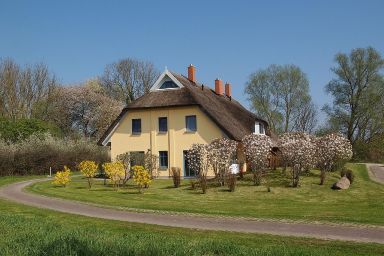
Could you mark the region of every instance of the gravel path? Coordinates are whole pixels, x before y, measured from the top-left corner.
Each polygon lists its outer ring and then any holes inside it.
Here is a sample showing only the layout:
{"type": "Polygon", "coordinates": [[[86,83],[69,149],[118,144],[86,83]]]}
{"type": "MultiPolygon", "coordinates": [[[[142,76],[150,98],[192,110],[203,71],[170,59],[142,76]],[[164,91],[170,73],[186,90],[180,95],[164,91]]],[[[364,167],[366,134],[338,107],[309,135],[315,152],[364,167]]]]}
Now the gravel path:
{"type": "Polygon", "coordinates": [[[0,188],[0,197],[23,204],[36,207],[49,209],[62,212],[92,217],[115,220],[159,225],[177,227],[207,230],[216,230],[255,233],[261,233],[277,235],[296,236],[310,237],[324,239],[343,240],[363,242],[374,242],[384,244],[384,227],[352,227],[340,225],[298,223],[285,223],[280,221],[246,220],[239,218],[219,218],[192,216],[174,215],[167,214],[149,213],[132,212],[103,208],[83,203],[63,199],[53,198],[25,192],[24,188],[33,183],[42,181],[47,179],[37,179],[11,184],[0,188]]]}
{"type": "Polygon", "coordinates": [[[379,183],[380,183],[384,184],[384,164],[375,164],[367,163],[368,171],[370,178],[375,181],[379,183]]]}

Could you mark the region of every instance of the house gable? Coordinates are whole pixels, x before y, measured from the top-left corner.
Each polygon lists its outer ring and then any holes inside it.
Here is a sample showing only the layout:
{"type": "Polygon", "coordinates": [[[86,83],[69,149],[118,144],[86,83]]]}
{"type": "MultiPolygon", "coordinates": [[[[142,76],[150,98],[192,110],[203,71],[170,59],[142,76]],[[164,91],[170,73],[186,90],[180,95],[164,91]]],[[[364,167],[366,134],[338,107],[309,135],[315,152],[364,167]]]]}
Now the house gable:
{"type": "Polygon", "coordinates": [[[161,90],[170,90],[179,89],[184,87],[182,83],[179,82],[171,72],[166,69],[159,77],[151,88],[149,92],[153,92],[161,90]],[[171,83],[175,86],[172,87],[166,86],[168,88],[163,88],[165,83],[171,83]]]}

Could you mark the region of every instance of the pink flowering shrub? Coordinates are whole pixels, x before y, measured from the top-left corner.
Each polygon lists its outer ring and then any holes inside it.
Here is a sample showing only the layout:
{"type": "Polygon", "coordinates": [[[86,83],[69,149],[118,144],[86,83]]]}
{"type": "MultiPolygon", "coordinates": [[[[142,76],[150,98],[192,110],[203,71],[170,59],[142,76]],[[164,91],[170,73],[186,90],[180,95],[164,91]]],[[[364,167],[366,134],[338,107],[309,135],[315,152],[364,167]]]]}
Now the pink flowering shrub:
{"type": "Polygon", "coordinates": [[[279,136],[279,148],[282,154],[283,161],[285,162],[287,166],[291,167],[292,183],[293,188],[299,186],[300,175],[302,171],[314,167],[316,163],[316,145],[314,137],[304,133],[286,133],[279,136]]]}
{"type": "Polygon", "coordinates": [[[221,139],[216,139],[211,142],[208,146],[208,156],[210,164],[212,167],[216,178],[221,186],[223,186],[225,182],[225,179],[229,171],[229,167],[233,162],[236,158],[237,150],[237,142],[226,138],[219,138],[221,139]]]}
{"type": "Polygon", "coordinates": [[[265,135],[257,134],[251,134],[246,136],[242,139],[242,143],[244,147],[247,160],[251,165],[251,167],[253,174],[254,185],[261,185],[262,174],[265,169],[268,165],[268,155],[270,154],[272,147],[272,142],[269,136],[265,135]]]}
{"type": "Polygon", "coordinates": [[[324,184],[327,172],[334,170],[336,165],[340,164],[344,164],[344,163],[352,158],[352,146],[349,140],[340,134],[329,134],[324,136],[316,138],[316,157],[317,165],[321,171],[320,180],[320,185],[324,184]]]}

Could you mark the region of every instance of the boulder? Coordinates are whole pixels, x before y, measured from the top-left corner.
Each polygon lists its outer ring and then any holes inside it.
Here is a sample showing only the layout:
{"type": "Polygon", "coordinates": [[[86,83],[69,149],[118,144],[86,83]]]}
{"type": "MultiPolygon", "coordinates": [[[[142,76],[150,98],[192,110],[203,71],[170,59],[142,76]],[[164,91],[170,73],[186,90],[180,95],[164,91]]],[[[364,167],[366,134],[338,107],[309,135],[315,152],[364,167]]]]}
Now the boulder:
{"type": "Polygon", "coordinates": [[[332,189],[338,189],[336,190],[343,189],[348,189],[350,185],[350,183],[349,179],[345,176],[343,176],[343,177],[338,180],[340,181],[337,181],[337,182],[333,184],[332,189]]]}

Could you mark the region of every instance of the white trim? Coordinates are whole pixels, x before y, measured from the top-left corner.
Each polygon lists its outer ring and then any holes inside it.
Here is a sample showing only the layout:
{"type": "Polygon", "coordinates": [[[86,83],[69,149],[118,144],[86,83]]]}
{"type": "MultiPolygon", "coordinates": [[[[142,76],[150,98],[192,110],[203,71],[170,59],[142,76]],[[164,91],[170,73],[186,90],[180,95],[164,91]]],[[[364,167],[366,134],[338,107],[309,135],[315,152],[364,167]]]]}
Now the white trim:
{"type": "MultiPolygon", "coordinates": [[[[108,135],[102,142],[102,144],[101,142],[102,146],[106,146],[110,140],[112,136],[112,135],[115,131],[119,125],[121,123],[119,122],[118,122],[111,131],[108,135]]],[[[122,117],[123,118],[125,115],[122,117]]]]}
{"type": "Polygon", "coordinates": [[[164,90],[175,89],[179,89],[184,87],[172,74],[171,72],[170,72],[166,69],[159,77],[151,88],[150,91],[164,90]],[[169,77],[179,88],[174,88],[160,89],[160,88],[165,77],[169,77]]]}

